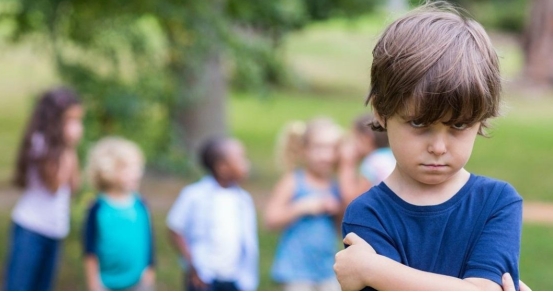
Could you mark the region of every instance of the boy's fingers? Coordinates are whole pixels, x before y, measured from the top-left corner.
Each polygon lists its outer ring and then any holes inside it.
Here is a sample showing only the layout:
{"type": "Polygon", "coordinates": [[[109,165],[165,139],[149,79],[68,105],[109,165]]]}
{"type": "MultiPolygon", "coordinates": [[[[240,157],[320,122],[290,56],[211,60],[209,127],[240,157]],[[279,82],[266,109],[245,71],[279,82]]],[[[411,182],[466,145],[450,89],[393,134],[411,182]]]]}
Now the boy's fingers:
{"type": "Polygon", "coordinates": [[[520,291],[532,291],[532,289],[525,284],[522,280],[519,280],[520,291]]]}
{"type": "Polygon", "coordinates": [[[516,291],[513,279],[509,273],[505,273],[502,277],[502,286],[504,291],[516,291]]]}
{"type": "Polygon", "coordinates": [[[347,234],[343,241],[345,243],[343,244],[350,245],[366,243],[365,241],[356,234],[352,232],[351,232],[347,234]]]}

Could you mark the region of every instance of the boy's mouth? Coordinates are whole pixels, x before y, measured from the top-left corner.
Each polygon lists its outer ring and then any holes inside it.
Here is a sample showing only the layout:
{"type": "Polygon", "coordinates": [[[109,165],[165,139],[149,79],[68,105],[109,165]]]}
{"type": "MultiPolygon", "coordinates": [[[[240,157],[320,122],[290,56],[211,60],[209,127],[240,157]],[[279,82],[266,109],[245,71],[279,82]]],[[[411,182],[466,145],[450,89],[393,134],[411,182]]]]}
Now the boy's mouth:
{"type": "Polygon", "coordinates": [[[442,168],[448,166],[445,164],[422,164],[422,166],[436,169],[442,168]]]}

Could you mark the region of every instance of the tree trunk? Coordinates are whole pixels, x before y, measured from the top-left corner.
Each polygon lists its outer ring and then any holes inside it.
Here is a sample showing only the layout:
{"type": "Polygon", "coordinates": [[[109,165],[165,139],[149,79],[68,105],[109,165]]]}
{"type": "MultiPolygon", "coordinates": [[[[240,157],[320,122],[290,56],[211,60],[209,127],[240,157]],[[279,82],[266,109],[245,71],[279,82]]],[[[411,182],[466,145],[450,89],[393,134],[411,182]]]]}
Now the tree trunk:
{"type": "Polygon", "coordinates": [[[553,1],[547,0],[535,0],[531,2],[532,7],[528,25],[525,32],[524,39],[525,66],[524,69],[524,78],[534,84],[542,86],[549,86],[553,85],[553,59],[552,55],[553,51],[553,1]]]}
{"type": "MultiPolygon", "coordinates": [[[[212,51],[206,57],[204,65],[196,77],[195,82],[184,83],[188,86],[198,86],[197,90],[191,89],[196,93],[192,100],[188,102],[184,108],[179,110],[175,117],[182,141],[188,153],[195,157],[199,148],[204,140],[215,135],[223,135],[227,133],[226,118],[227,81],[223,73],[220,51],[212,51]]],[[[190,92],[190,88],[186,90],[190,92]]]]}
{"type": "MultiPolygon", "coordinates": [[[[173,130],[180,148],[186,152],[194,163],[200,146],[208,137],[227,134],[226,119],[227,81],[224,73],[222,60],[223,46],[223,39],[214,20],[222,17],[223,0],[218,1],[198,2],[191,7],[196,15],[195,21],[187,24],[185,31],[192,32],[192,46],[188,43],[179,43],[175,47],[184,63],[176,62],[174,72],[178,79],[179,95],[178,100],[170,111],[172,114],[173,130]]],[[[173,39],[178,39],[174,36],[182,35],[184,31],[178,31],[173,34],[173,39]]]]}

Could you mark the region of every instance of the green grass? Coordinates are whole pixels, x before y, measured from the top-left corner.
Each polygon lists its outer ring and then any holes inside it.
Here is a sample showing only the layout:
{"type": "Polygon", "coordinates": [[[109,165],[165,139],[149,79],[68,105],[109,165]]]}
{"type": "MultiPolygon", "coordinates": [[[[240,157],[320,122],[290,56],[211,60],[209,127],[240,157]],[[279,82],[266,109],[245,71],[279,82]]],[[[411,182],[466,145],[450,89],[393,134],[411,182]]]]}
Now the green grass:
{"type": "MultiPolygon", "coordinates": [[[[258,217],[262,218],[264,204],[279,173],[274,166],[274,145],[278,133],[285,123],[295,119],[307,119],[322,115],[331,117],[346,128],[355,116],[369,110],[362,105],[369,86],[369,71],[372,47],[379,31],[389,20],[385,15],[351,22],[340,20],[315,25],[288,37],[285,48],[288,61],[300,86],[296,89],[280,90],[263,97],[250,93],[233,92],[229,105],[229,121],[232,133],[245,142],[253,164],[252,180],[245,186],[254,196],[258,205],[258,217]]],[[[467,168],[473,172],[506,180],[513,184],[527,201],[553,201],[553,196],[549,195],[553,182],[547,177],[553,164],[553,138],[549,133],[549,125],[553,125],[553,100],[544,98],[530,98],[516,91],[506,90],[505,95],[509,110],[504,117],[495,120],[491,139],[479,138],[467,168]]],[[[32,97],[38,92],[58,82],[44,53],[27,46],[0,48],[0,59],[3,68],[0,73],[0,163],[0,234],[5,234],[0,241],[0,284],[3,276],[3,264],[6,251],[9,219],[9,206],[13,201],[3,194],[23,128],[29,113],[32,97]]],[[[151,201],[157,201],[153,208],[158,258],[158,290],[182,290],[182,279],[175,254],[168,242],[164,222],[168,209],[178,193],[178,188],[187,182],[178,179],[175,187],[164,186],[164,181],[157,187],[145,193],[151,201]]],[[[553,286],[549,280],[553,272],[548,255],[553,254],[553,226],[524,224],[521,260],[521,276],[532,288],[551,290],[553,286]]],[[[65,242],[60,274],[57,288],[63,290],[84,290],[80,242],[80,227],[85,206],[91,195],[86,194],[74,200],[72,232],[65,242]]],[[[267,231],[259,225],[261,290],[279,289],[270,279],[269,274],[279,234],[267,231]]],[[[512,41],[499,41],[496,45],[501,56],[501,64],[506,80],[513,80],[520,68],[522,54],[512,41]]],[[[152,183],[150,177],[145,184],[152,183]]]]}
{"type": "Polygon", "coordinates": [[[505,117],[499,118],[495,121],[494,128],[491,132],[491,138],[478,138],[473,154],[467,168],[472,171],[505,180],[513,184],[526,200],[553,201],[550,191],[553,187],[553,181],[547,178],[547,173],[550,173],[553,157],[550,152],[553,147],[553,137],[547,134],[553,121],[553,116],[547,113],[553,110],[553,100],[511,100],[511,111],[505,117]]]}
{"type": "Polygon", "coordinates": [[[542,291],[545,290],[553,290],[553,284],[551,280],[553,276],[553,270],[551,266],[550,255],[553,255],[553,246],[550,241],[553,240],[553,226],[549,226],[525,224],[523,227],[522,242],[520,265],[520,271],[521,279],[534,290],[542,291]]]}

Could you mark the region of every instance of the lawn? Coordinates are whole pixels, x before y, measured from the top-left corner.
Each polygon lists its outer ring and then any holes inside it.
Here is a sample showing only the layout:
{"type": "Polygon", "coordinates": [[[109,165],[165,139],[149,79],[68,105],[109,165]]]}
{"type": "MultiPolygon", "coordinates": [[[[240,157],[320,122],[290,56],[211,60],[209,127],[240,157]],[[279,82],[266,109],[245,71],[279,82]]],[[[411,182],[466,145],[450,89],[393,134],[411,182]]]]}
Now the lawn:
{"type": "MultiPolygon", "coordinates": [[[[258,215],[262,218],[264,203],[279,173],[274,166],[274,145],[277,134],[285,123],[294,119],[306,119],[318,116],[330,116],[344,127],[348,126],[353,117],[369,110],[362,105],[368,86],[371,50],[378,32],[388,19],[380,16],[353,22],[337,20],[312,26],[289,37],[286,41],[285,52],[297,84],[297,88],[275,91],[262,97],[252,93],[232,92],[229,107],[229,121],[233,134],[245,142],[253,164],[252,179],[244,186],[252,193],[258,207],[258,215]]],[[[495,120],[491,138],[478,138],[472,157],[467,167],[470,171],[506,180],[513,184],[527,201],[553,202],[553,196],[549,195],[553,182],[549,177],[553,163],[553,137],[548,134],[553,121],[553,98],[530,96],[508,84],[505,91],[507,110],[504,116],[495,120]]],[[[0,262],[4,262],[6,249],[10,209],[18,194],[7,187],[7,182],[22,130],[28,116],[33,95],[50,85],[56,84],[57,80],[44,54],[31,46],[0,47],[2,68],[0,72],[0,154],[0,226],[0,262]]],[[[180,190],[190,179],[162,176],[152,173],[143,182],[143,192],[152,204],[157,237],[158,267],[158,290],[181,290],[181,278],[175,255],[168,243],[164,226],[165,214],[180,190]]],[[[535,290],[552,290],[553,286],[550,280],[553,272],[549,259],[553,254],[553,225],[534,225],[524,224],[521,263],[521,277],[535,290]]],[[[72,216],[73,230],[65,243],[63,260],[57,288],[64,290],[84,289],[79,234],[83,213],[93,194],[85,193],[74,199],[72,216]]],[[[261,290],[279,289],[270,279],[269,271],[279,234],[265,231],[260,221],[260,253],[261,290]]],[[[502,37],[497,45],[507,81],[515,79],[522,60],[518,46],[502,37]]],[[[3,276],[3,266],[0,266],[0,283],[3,276]]]]}

